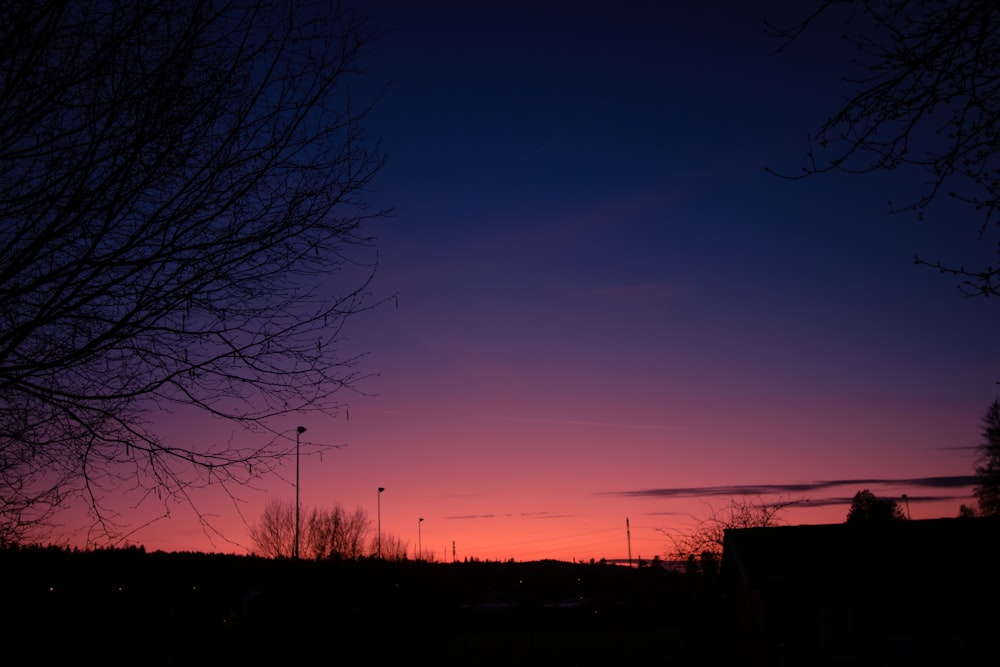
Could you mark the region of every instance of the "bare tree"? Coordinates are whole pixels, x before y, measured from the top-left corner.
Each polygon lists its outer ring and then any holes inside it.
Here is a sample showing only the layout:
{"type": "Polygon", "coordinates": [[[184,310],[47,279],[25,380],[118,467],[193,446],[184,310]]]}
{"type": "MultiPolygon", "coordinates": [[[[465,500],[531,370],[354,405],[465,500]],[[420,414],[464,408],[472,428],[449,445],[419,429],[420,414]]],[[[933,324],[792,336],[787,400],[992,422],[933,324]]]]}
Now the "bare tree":
{"type": "MultiPolygon", "coordinates": [[[[784,50],[823,19],[844,18],[856,74],[844,77],[853,87],[842,106],[828,117],[811,140],[801,178],[830,171],[865,173],[911,168],[924,191],[915,199],[893,205],[891,210],[912,212],[922,219],[941,194],[968,205],[978,225],[978,239],[990,241],[994,255],[1000,252],[998,233],[1000,206],[1000,37],[1000,5],[994,0],[824,0],[803,20],[789,27],[775,29],[784,50]]],[[[957,258],[927,260],[917,254],[914,261],[958,278],[960,290],[969,295],[1000,295],[1000,264],[957,258]]]]}
{"type": "Polygon", "coordinates": [[[389,533],[382,533],[380,544],[377,539],[372,539],[369,544],[369,554],[376,558],[380,553],[383,560],[394,561],[399,561],[408,560],[409,542],[404,540],[397,535],[389,533]]]}
{"type": "Polygon", "coordinates": [[[310,513],[307,523],[305,539],[305,553],[310,557],[316,559],[328,559],[332,558],[355,559],[365,556],[365,546],[372,532],[372,524],[364,509],[360,507],[349,513],[339,505],[330,510],[315,509],[310,513]]]}
{"type": "Polygon", "coordinates": [[[731,498],[726,506],[720,508],[709,505],[706,514],[698,518],[693,526],[685,530],[659,530],[667,535],[671,545],[664,557],[676,561],[693,561],[696,557],[706,561],[718,561],[722,555],[726,529],[780,526],[780,516],[786,508],[803,501],[777,500],[773,502],[766,502],[745,497],[731,498]]]}
{"type": "Polygon", "coordinates": [[[295,503],[271,498],[266,504],[257,523],[251,526],[249,531],[255,554],[267,558],[292,558],[295,553],[295,503]]]}
{"type": "MultiPolygon", "coordinates": [[[[330,509],[314,508],[304,513],[307,519],[301,524],[299,552],[303,557],[316,560],[336,558],[357,559],[367,555],[366,548],[372,533],[372,524],[364,509],[359,507],[350,513],[338,505],[330,509]]],[[[257,523],[250,527],[249,533],[255,554],[269,558],[292,558],[295,553],[295,507],[294,502],[271,499],[265,506],[257,523]]]]}
{"type": "Polygon", "coordinates": [[[368,293],[376,257],[362,224],[382,212],[367,210],[361,197],[384,160],[359,125],[370,107],[353,105],[349,85],[373,36],[360,16],[326,3],[272,3],[255,0],[119,0],[75,2],[11,0],[0,5],[0,522],[0,540],[24,539],[69,498],[85,498],[104,538],[114,541],[125,525],[101,501],[123,486],[165,501],[193,503],[192,490],[211,483],[233,491],[271,468],[291,451],[287,414],[313,410],[334,414],[343,406],[342,389],[359,389],[358,353],[342,354],[344,320],[380,302],[368,293]],[[150,419],[181,407],[230,421],[244,430],[233,442],[165,441],[150,419]]]}

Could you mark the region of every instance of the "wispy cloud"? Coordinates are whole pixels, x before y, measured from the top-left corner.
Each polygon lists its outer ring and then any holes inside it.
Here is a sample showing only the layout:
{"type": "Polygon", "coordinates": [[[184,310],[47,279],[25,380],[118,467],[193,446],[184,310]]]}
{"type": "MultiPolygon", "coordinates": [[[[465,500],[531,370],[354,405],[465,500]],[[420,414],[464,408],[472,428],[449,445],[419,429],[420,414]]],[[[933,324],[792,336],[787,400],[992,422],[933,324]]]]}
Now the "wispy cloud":
{"type": "MultiPolygon", "coordinates": [[[[774,495],[796,495],[848,486],[859,488],[892,486],[910,489],[964,489],[975,485],[979,478],[971,476],[928,477],[903,479],[865,478],[818,481],[799,483],[733,485],[698,487],[670,487],[604,492],[598,495],[611,495],[629,497],[655,497],[660,498],[683,497],[751,496],[774,495]]],[[[907,494],[909,499],[916,501],[917,497],[907,494]]],[[[940,495],[927,498],[940,499],[940,495]]],[[[849,503],[852,495],[846,498],[849,503]]],[[[824,504],[830,499],[823,499],[824,504]]]]}
{"type": "Polygon", "coordinates": [[[540,424],[548,424],[560,426],[579,426],[591,428],[601,428],[635,430],[670,431],[686,430],[686,427],[660,424],[644,423],[613,422],[609,421],[545,418],[528,418],[508,417],[504,416],[496,418],[501,421],[510,422],[540,424]]]}
{"type": "MultiPolygon", "coordinates": [[[[965,501],[969,498],[968,490],[979,482],[975,475],[893,479],[885,478],[855,478],[794,483],[751,484],[690,487],[670,487],[601,492],[595,495],[640,498],[700,498],[773,496],[786,499],[790,505],[813,508],[850,505],[857,490],[870,489],[878,495],[880,489],[899,488],[901,496],[905,492],[907,503],[914,504],[945,501],[965,501]],[[964,493],[946,493],[949,491],[964,491],[964,493]]],[[[462,521],[508,519],[512,518],[545,520],[574,518],[579,515],[539,511],[534,512],[466,514],[445,516],[444,519],[462,521]]],[[[666,510],[647,512],[651,516],[689,516],[687,512],[666,510]]]]}
{"type": "Polygon", "coordinates": [[[537,512],[507,513],[497,514],[493,513],[483,514],[453,515],[444,517],[445,519],[454,520],[474,520],[485,519],[508,518],[516,517],[520,518],[537,519],[553,519],[572,518],[577,515],[569,514],[558,514],[546,511],[535,511],[537,512]]]}
{"type": "MultiPolygon", "coordinates": [[[[845,495],[829,496],[821,498],[811,498],[793,504],[809,507],[837,507],[851,504],[853,500],[853,494],[849,495],[845,495]]],[[[916,495],[908,493],[906,499],[907,503],[917,504],[929,502],[952,501],[964,501],[968,499],[967,494],[957,495],[945,494],[947,495],[916,495]]]]}

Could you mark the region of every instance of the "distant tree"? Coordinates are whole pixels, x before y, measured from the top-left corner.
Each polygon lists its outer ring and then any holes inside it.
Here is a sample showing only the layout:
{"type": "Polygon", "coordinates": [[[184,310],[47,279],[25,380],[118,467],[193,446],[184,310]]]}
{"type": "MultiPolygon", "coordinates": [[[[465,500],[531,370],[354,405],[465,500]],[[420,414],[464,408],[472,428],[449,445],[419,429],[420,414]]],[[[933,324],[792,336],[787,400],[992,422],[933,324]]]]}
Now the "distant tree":
{"type": "Polygon", "coordinates": [[[977,515],[975,509],[964,504],[962,504],[959,509],[958,518],[975,518],[977,515]]]}
{"type": "MultiPolygon", "coordinates": [[[[316,560],[339,558],[344,559],[355,559],[366,555],[366,547],[372,532],[372,527],[365,511],[359,507],[350,513],[339,504],[331,509],[315,508],[311,510],[300,508],[299,524],[299,554],[301,558],[316,560]]],[[[269,558],[292,558],[295,553],[295,508],[293,502],[271,499],[266,504],[257,523],[250,527],[249,533],[255,554],[269,558]]]]}
{"type": "Polygon", "coordinates": [[[292,558],[295,552],[295,506],[293,502],[282,501],[272,498],[266,504],[257,523],[250,527],[249,531],[255,554],[267,558],[292,558]]]}
{"type": "Polygon", "coordinates": [[[414,552],[414,559],[418,561],[422,561],[426,562],[433,563],[437,562],[437,558],[435,553],[431,550],[425,549],[418,551],[415,547],[414,552]]]}
{"type": "Polygon", "coordinates": [[[878,523],[906,519],[905,513],[895,500],[876,497],[870,490],[865,489],[857,492],[853,498],[845,522],[851,524],[878,523]]]}
{"type": "Polygon", "coordinates": [[[384,160],[360,127],[369,107],[356,105],[348,87],[374,37],[363,19],[338,3],[274,3],[261,0],[123,0],[64,2],[9,0],[0,4],[0,518],[0,540],[24,539],[73,498],[86,500],[101,536],[114,541],[124,526],[103,500],[122,487],[163,502],[165,515],[174,502],[194,503],[193,490],[210,485],[232,492],[269,471],[290,453],[290,415],[312,410],[336,415],[344,388],[358,387],[357,355],[339,349],[345,319],[375,305],[368,292],[376,258],[361,223],[381,213],[367,210],[361,198],[384,160]],[[190,430],[181,442],[168,442],[150,419],[180,409],[228,420],[244,433],[226,442],[211,442],[190,430]]]}
{"type": "MultiPolygon", "coordinates": [[[[832,113],[810,140],[806,164],[798,178],[834,171],[862,174],[910,168],[923,189],[917,198],[890,205],[893,212],[912,212],[921,220],[942,194],[969,207],[980,240],[988,240],[994,254],[999,253],[998,232],[1000,226],[1000,88],[1000,3],[992,0],[825,0],[812,6],[804,20],[772,30],[782,41],[779,50],[787,48],[822,20],[841,20],[852,69],[843,78],[854,86],[841,107],[832,113]]],[[[913,258],[918,265],[930,266],[959,280],[959,288],[967,295],[1000,295],[1000,264],[972,258],[926,259],[918,255],[913,258]]]]}
{"type": "Polygon", "coordinates": [[[373,558],[381,555],[382,560],[395,561],[402,561],[408,559],[409,543],[403,540],[397,535],[389,533],[382,533],[380,543],[377,536],[371,539],[369,546],[369,552],[373,558]]]}
{"type": "Polygon", "coordinates": [[[982,438],[979,461],[975,468],[979,480],[974,492],[978,500],[981,515],[994,516],[1000,515],[1000,400],[995,400],[987,410],[982,419],[982,438]]]}
{"type": "Polygon", "coordinates": [[[304,542],[305,546],[304,551],[307,557],[315,559],[328,559],[332,558],[355,559],[365,556],[365,547],[372,532],[372,524],[364,509],[359,507],[350,513],[339,505],[330,510],[318,509],[312,510],[307,521],[304,542]]]}
{"type": "Polygon", "coordinates": [[[731,499],[726,507],[718,508],[710,506],[706,515],[697,519],[696,524],[691,529],[670,531],[658,529],[669,537],[672,545],[664,555],[667,559],[686,563],[687,570],[699,570],[699,562],[703,564],[710,558],[721,559],[726,530],[738,528],[771,527],[781,524],[780,516],[786,508],[802,501],[790,501],[780,500],[769,503],[745,497],[731,499]]]}

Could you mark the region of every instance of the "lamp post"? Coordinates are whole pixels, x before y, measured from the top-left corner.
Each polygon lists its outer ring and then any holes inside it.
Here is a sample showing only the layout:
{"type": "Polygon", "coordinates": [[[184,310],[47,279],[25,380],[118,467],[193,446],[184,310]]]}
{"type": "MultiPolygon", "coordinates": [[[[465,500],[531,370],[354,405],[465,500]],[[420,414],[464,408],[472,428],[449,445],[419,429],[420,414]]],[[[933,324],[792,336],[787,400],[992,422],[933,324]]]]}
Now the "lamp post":
{"type": "Polygon", "coordinates": [[[421,556],[422,547],[421,542],[421,528],[424,518],[420,517],[418,521],[418,543],[417,560],[420,560],[421,556]]]}
{"type": "Polygon", "coordinates": [[[295,486],[296,490],[295,513],[295,538],[293,550],[295,559],[299,559],[300,512],[299,507],[300,506],[299,497],[299,461],[300,437],[307,429],[302,426],[298,426],[296,430],[296,482],[295,486]]]}
{"type": "Polygon", "coordinates": [[[378,530],[377,541],[378,558],[381,559],[382,555],[381,548],[381,523],[380,500],[382,492],[385,490],[384,487],[378,487],[378,496],[377,494],[378,502],[377,507],[378,525],[377,532],[378,530]]]}

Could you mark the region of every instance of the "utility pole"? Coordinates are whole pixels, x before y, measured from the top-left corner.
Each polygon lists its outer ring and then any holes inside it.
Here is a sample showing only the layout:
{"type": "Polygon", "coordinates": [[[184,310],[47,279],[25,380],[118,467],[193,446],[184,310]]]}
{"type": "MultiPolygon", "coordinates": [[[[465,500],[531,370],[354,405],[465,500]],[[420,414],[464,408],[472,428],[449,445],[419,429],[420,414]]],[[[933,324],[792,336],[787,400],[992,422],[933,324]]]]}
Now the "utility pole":
{"type": "Polygon", "coordinates": [[[627,516],[626,519],[627,539],[628,549],[629,567],[632,568],[632,560],[630,538],[630,528],[629,519],[627,516]]]}

